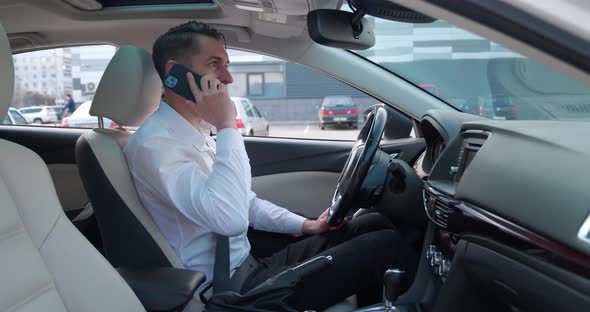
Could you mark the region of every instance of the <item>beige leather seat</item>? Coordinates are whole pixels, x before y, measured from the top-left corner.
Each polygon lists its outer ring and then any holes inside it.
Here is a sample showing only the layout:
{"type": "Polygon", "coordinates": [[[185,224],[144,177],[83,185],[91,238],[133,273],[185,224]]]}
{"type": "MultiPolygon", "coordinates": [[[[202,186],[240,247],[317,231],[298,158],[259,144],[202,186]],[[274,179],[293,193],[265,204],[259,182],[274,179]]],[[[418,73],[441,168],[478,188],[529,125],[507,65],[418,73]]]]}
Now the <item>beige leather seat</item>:
{"type": "MultiPolygon", "coordinates": [[[[57,197],[48,169],[40,157],[29,149],[0,138],[0,311],[144,311],[142,305],[127,284],[113,268],[87,240],[78,232],[65,215],[57,197]]],[[[14,76],[11,50],[4,30],[0,25],[0,117],[5,115],[11,102],[13,90],[14,76]]]]}
{"type": "MultiPolygon", "coordinates": [[[[76,151],[76,159],[83,183],[95,212],[101,234],[106,257],[114,267],[166,267],[183,268],[182,264],[139,200],[123,151],[132,134],[124,129],[106,129],[99,127],[83,134],[77,142],[76,151]]],[[[159,105],[162,87],[160,79],[153,65],[150,54],[141,48],[129,46],[119,48],[103,74],[91,106],[90,114],[101,118],[106,117],[123,126],[140,126],[159,105]]]]}

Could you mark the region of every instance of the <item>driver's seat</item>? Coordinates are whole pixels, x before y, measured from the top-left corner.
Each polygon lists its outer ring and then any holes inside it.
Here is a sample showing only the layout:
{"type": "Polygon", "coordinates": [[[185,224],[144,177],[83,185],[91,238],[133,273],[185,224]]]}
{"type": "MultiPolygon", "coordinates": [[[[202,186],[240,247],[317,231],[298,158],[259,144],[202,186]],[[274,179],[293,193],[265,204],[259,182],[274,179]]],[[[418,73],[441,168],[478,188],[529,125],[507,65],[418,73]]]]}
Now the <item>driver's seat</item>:
{"type": "MultiPolygon", "coordinates": [[[[138,197],[123,151],[133,133],[124,128],[106,129],[99,123],[99,127],[83,134],[76,143],[76,160],[85,190],[95,211],[106,257],[114,267],[166,267],[183,268],[183,265],[157,227],[138,197]]],[[[128,45],[119,48],[104,72],[92,103],[90,114],[99,118],[107,117],[120,125],[129,126],[140,126],[159,105],[162,88],[161,81],[154,67],[149,52],[137,47],[128,45]]]]}

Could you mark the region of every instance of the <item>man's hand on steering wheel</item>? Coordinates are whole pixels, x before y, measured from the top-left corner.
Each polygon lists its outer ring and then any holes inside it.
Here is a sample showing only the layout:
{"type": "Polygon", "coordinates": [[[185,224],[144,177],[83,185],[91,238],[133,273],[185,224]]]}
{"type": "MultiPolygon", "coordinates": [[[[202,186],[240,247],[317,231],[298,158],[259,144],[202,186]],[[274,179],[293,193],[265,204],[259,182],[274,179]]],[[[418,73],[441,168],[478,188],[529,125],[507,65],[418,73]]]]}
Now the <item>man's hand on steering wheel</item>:
{"type": "Polygon", "coordinates": [[[340,229],[347,223],[347,219],[344,219],[339,225],[335,226],[330,226],[328,223],[329,211],[330,209],[328,208],[315,220],[308,219],[304,221],[303,226],[303,233],[306,234],[312,234],[312,235],[325,233],[326,232],[340,229]]]}

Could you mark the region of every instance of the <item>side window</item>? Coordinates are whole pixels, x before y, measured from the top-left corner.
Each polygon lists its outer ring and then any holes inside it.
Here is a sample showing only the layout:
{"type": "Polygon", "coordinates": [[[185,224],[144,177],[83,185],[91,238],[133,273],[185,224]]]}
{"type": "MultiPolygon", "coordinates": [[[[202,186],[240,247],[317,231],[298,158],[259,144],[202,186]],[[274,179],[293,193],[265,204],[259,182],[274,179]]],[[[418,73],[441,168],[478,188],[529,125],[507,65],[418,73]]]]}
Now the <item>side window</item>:
{"type": "MultiPolygon", "coordinates": [[[[98,119],[89,115],[89,108],[99,82],[109,62],[116,51],[116,47],[107,45],[96,45],[42,50],[17,54],[13,56],[15,67],[15,86],[12,107],[20,112],[12,114],[16,124],[31,124],[54,127],[73,127],[90,128],[97,127],[98,119]],[[68,101],[67,95],[70,95],[73,102],[68,101]]],[[[116,126],[112,121],[105,119],[105,127],[116,126]]]]}
{"type": "Polygon", "coordinates": [[[248,92],[248,96],[263,96],[264,94],[264,74],[262,73],[250,73],[248,74],[247,75],[247,81],[248,85],[247,88],[248,92]]]}
{"type": "MultiPolygon", "coordinates": [[[[244,103],[244,112],[248,117],[257,116],[256,123],[238,123],[241,132],[245,135],[336,140],[355,140],[364,122],[365,113],[370,106],[381,103],[380,101],[340,81],[308,67],[264,55],[229,49],[230,64],[229,69],[233,77],[233,83],[229,86],[230,96],[244,98],[252,103],[251,107],[244,103]]],[[[411,120],[394,109],[388,109],[388,113],[394,117],[396,128],[403,124],[403,128],[398,136],[409,137],[412,126],[411,120]]],[[[389,115],[387,120],[392,120],[389,115]]]]}
{"type": "Polygon", "coordinates": [[[26,125],[27,123],[26,119],[17,111],[12,111],[10,113],[15,123],[15,124],[20,125],[26,125]]]}
{"type": "Polygon", "coordinates": [[[261,113],[258,110],[256,106],[252,105],[252,108],[256,117],[262,117],[261,113]]]}
{"type": "Polygon", "coordinates": [[[245,109],[246,115],[249,117],[254,117],[254,115],[251,106],[247,101],[243,100],[242,101],[243,105],[245,109]]]}

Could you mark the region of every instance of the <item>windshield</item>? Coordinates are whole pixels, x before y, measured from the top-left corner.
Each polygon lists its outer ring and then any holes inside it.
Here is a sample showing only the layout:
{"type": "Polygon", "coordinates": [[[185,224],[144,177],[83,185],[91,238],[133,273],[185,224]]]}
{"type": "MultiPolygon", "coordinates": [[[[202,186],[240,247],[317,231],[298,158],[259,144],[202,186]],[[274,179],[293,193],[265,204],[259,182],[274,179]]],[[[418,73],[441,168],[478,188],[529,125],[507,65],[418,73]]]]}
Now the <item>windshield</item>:
{"type": "Polygon", "coordinates": [[[460,110],[492,119],[518,119],[535,120],[540,119],[579,120],[590,121],[590,89],[552,70],[494,42],[483,38],[443,21],[425,24],[415,24],[397,22],[366,16],[375,26],[376,45],[367,50],[352,52],[380,65],[460,110]]]}

